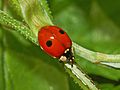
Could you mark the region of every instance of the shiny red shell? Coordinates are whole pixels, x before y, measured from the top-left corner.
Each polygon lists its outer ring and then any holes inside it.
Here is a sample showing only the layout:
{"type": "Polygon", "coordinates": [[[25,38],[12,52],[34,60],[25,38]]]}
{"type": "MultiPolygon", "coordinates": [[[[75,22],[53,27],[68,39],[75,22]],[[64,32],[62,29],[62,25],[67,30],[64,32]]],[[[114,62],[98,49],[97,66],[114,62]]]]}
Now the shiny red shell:
{"type": "Polygon", "coordinates": [[[56,26],[44,26],[46,27],[42,27],[39,32],[38,35],[38,39],[40,47],[48,54],[54,57],[59,58],[60,58],[61,55],[64,54],[65,50],[70,48],[72,45],[72,41],[71,40],[65,31],[64,31],[60,28],[56,26]]]}

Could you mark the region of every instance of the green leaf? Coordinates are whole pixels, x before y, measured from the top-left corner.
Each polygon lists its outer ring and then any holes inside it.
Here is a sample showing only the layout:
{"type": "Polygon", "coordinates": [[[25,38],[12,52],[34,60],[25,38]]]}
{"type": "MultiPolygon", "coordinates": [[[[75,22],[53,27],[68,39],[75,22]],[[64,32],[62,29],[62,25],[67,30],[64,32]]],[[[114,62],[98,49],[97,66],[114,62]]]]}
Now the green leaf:
{"type": "MultiPolygon", "coordinates": [[[[0,90],[2,90],[6,87],[5,86],[4,78],[5,80],[4,75],[4,67],[2,66],[4,66],[3,62],[4,54],[3,49],[4,51],[3,42],[3,36],[2,38],[3,34],[2,36],[3,32],[0,32],[0,80],[1,85],[0,86],[0,90]]],[[[0,27],[0,31],[2,30],[0,27]]]]}
{"type": "Polygon", "coordinates": [[[0,2],[0,9],[2,9],[2,0],[0,2]]]}
{"type": "Polygon", "coordinates": [[[21,22],[20,22],[16,20],[15,19],[4,12],[0,10],[0,22],[2,25],[7,27],[7,29],[11,29],[12,30],[13,29],[17,31],[21,34],[23,35],[34,43],[38,44],[37,43],[36,37],[37,38],[31,30],[21,22]]]}
{"type": "Polygon", "coordinates": [[[18,18],[16,19],[23,18],[22,13],[18,0],[9,0],[8,6],[9,4],[8,8],[11,8],[7,10],[11,10],[10,11],[14,17],[18,18]],[[15,14],[15,12],[16,12],[16,13],[15,14]]]}

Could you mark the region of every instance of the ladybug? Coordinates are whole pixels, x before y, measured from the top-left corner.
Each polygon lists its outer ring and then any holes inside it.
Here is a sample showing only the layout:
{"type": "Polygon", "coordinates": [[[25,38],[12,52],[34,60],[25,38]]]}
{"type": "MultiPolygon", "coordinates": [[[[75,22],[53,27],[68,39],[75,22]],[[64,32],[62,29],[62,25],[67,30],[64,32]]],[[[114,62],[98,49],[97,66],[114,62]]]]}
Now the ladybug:
{"type": "Polygon", "coordinates": [[[46,53],[54,58],[58,58],[60,62],[65,62],[71,64],[72,67],[73,65],[73,61],[74,59],[72,46],[72,42],[71,40],[65,31],[64,31],[60,28],[56,26],[45,26],[41,28],[38,33],[38,41],[40,46],[42,50],[46,52],[46,53]]]}

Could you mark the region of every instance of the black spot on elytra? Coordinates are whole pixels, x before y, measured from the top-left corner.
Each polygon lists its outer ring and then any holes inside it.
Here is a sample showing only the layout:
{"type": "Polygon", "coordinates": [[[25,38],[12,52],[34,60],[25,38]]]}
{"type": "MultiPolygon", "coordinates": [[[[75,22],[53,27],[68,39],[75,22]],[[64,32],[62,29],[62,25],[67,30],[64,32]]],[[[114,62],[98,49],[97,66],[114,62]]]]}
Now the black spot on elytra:
{"type": "Polygon", "coordinates": [[[49,39],[46,43],[46,44],[48,47],[52,46],[52,41],[50,40],[49,39]]]}
{"type": "Polygon", "coordinates": [[[62,34],[66,33],[62,30],[60,30],[58,31],[62,34]]]}

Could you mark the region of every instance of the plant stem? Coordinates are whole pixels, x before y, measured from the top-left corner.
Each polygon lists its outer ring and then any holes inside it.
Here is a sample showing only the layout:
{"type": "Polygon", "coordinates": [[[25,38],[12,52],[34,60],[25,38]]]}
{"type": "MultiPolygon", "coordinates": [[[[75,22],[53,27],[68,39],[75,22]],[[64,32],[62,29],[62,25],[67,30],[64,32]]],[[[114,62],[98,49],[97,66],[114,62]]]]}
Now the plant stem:
{"type": "Polygon", "coordinates": [[[20,22],[11,17],[7,14],[0,10],[0,24],[9,28],[13,29],[26,37],[26,39],[28,39],[34,43],[38,45],[37,42],[37,40],[35,36],[31,30],[20,22]]]}
{"type": "Polygon", "coordinates": [[[72,68],[70,64],[65,64],[65,65],[68,69],[65,70],[72,76],[70,77],[73,77],[75,81],[75,82],[79,84],[82,88],[84,90],[98,90],[98,89],[90,78],[83,72],[82,73],[82,69],[81,71],[79,66],[79,68],[74,64],[72,68]],[[80,80],[76,80],[76,76],[77,78],[80,80]],[[71,70],[71,71],[70,72],[70,70],[71,70]],[[72,73],[72,74],[71,75],[71,73],[72,73]],[[75,76],[74,77],[74,75],[75,75],[75,76]],[[81,84],[82,83],[84,84],[81,84]]]}
{"type": "Polygon", "coordinates": [[[106,54],[98,52],[95,52],[82,47],[82,46],[79,45],[73,42],[73,46],[75,49],[75,51],[76,55],[77,55],[86,59],[94,63],[106,62],[119,63],[120,63],[120,54],[112,55],[113,54],[109,55],[111,54],[106,54]]]}

